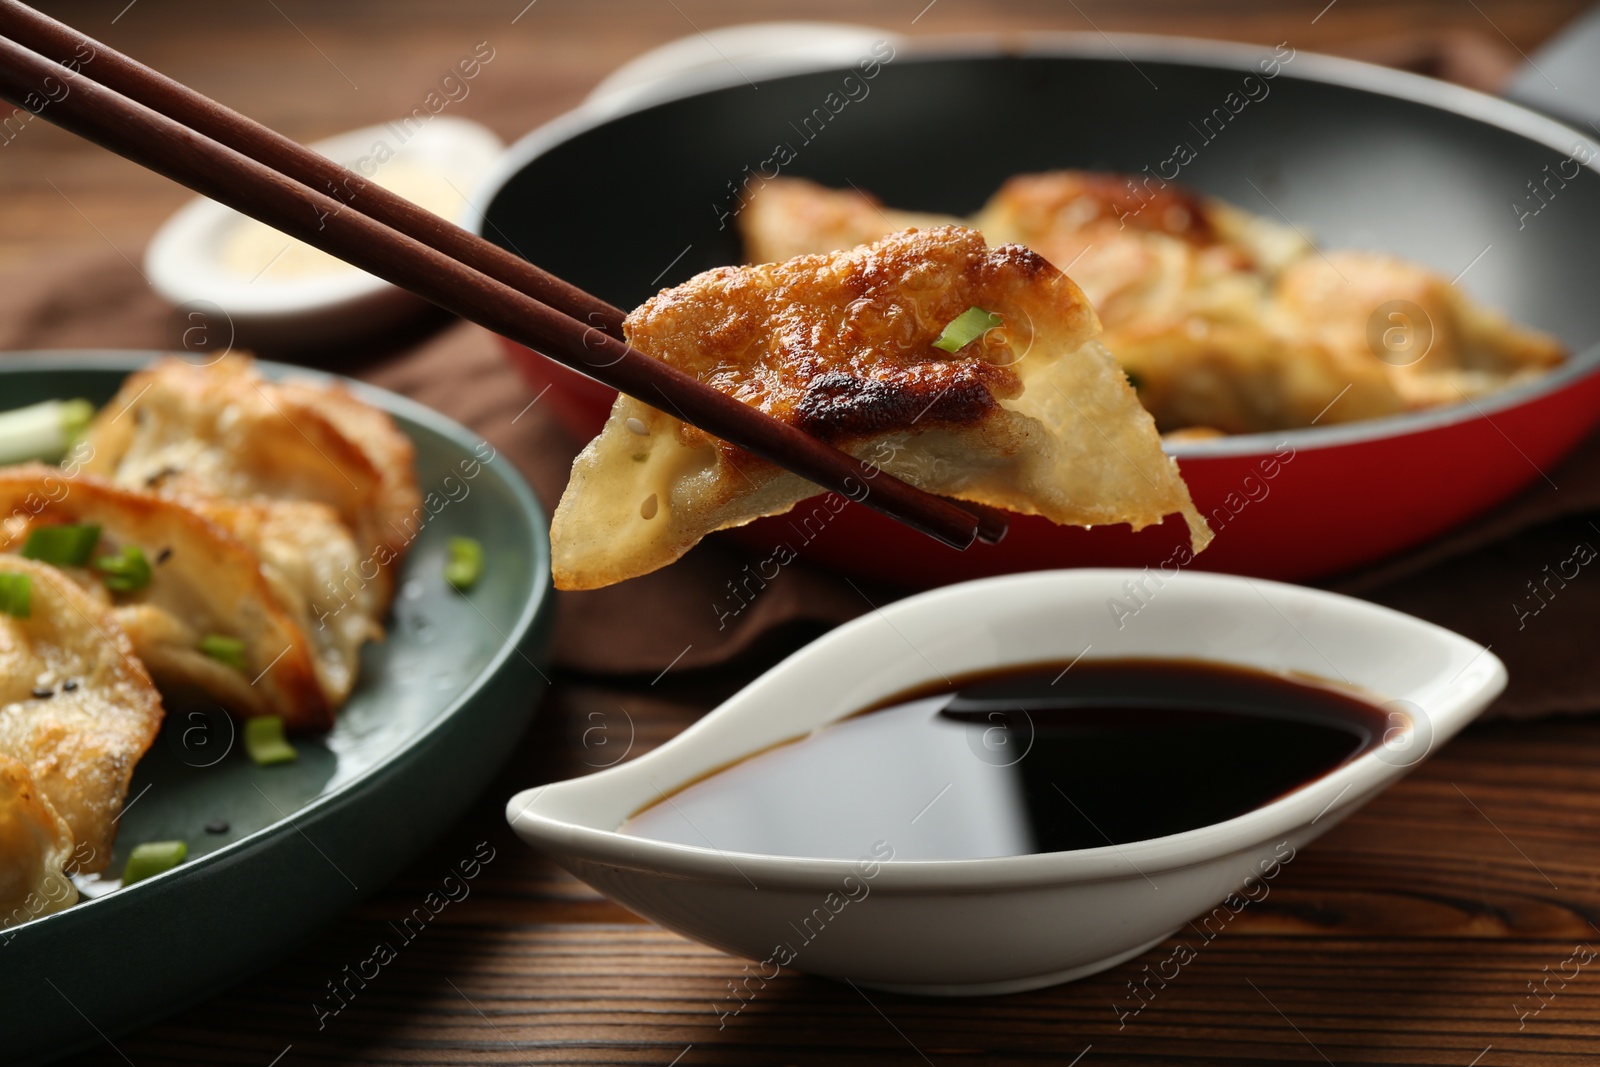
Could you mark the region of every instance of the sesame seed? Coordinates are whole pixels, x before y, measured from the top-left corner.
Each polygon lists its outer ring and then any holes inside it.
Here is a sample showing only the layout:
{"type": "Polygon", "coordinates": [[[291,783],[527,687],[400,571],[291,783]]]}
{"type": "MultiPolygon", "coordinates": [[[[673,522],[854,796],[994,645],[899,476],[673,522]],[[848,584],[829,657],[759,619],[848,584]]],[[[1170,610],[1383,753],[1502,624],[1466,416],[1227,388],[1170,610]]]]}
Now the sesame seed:
{"type": "Polygon", "coordinates": [[[636,417],[628,417],[625,422],[627,429],[632,433],[639,436],[649,436],[650,432],[648,428],[641,420],[636,417]]]}

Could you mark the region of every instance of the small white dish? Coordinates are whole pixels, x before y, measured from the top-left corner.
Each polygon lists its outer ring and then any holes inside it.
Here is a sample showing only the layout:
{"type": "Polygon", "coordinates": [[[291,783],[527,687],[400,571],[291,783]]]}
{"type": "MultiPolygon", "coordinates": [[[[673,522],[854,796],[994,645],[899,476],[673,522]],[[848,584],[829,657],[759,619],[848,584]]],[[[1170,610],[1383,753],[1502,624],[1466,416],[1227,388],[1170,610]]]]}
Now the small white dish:
{"type": "MultiPolygon", "coordinates": [[[[145,271],[153,287],[184,314],[197,311],[208,325],[220,321],[244,344],[326,343],[361,335],[425,306],[422,300],[376,277],[327,257],[208,198],[195,198],[168,219],[154,237],[145,254],[145,271]]],[[[469,120],[423,112],[418,115],[345,133],[307,146],[340,164],[414,199],[420,195],[432,200],[421,204],[461,225],[477,214],[470,202],[471,193],[504,153],[504,143],[488,129],[469,120]]]]}
{"type": "Polygon", "coordinates": [[[1504,665],[1484,647],[1439,627],[1363,601],[1280,583],[1204,573],[1164,575],[1128,570],[1067,570],[1019,574],[955,585],[911,597],[841,626],[774,667],[675,739],[641,757],[589,776],[524,791],[510,799],[506,813],[518,836],[606,895],[672,931],[760,963],[752,973],[770,980],[780,965],[897,992],[942,995],[994,994],[1037,988],[1093,974],[1135,956],[1257,881],[1271,879],[1293,854],[1394,781],[1479,714],[1506,684],[1504,665]],[[1080,656],[1098,658],[1156,657],[1198,659],[1340,680],[1395,701],[1386,742],[1271,803],[1227,821],[1158,839],[1085,850],[990,859],[867,863],[723,852],[617,833],[628,817],[715,770],[938,677],[1080,656]]]}

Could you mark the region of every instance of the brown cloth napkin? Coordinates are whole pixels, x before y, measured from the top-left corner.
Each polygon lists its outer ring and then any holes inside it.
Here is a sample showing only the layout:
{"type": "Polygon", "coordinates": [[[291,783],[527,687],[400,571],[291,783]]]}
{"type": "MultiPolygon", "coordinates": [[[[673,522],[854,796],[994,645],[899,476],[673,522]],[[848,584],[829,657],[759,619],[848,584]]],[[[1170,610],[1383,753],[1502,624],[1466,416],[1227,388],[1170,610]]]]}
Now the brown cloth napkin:
{"type": "MultiPolygon", "coordinates": [[[[1600,709],[1600,680],[1593,647],[1600,634],[1600,566],[1567,561],[1595,558],[1600,546],[1600,439],[1597,434],[1519,499],[1419,550],[1328,586],[1428,619],[1487,644],[1507,663],[1513,682],[1491,713],[1518,717],[1600,709]]],[[[800,563],[784,568],[747,610],[723,628],[714,607],[748,559],[714,537],[671,568],[601,591],[560,595],[555,662],[570,671],[643,677],[726,664],[860,615],[902,592],[848,582],[800,563]]],[[[419,337],[397,352],[346,352],[327,366],[410,396],[474,428],[514,462],[549,508],[554,506],[578,447],[500,355],[499,341],[475,326],[456,322],[419,337]]],[[[104,255],[46,264],[0,284],[0,351],[94,347],[157,349],[174,344],[175,317],[120,254],[108,249],[104,255]]],[[[1515,67],[1518,58],[1496,40],[1454,32],[1394,38],[1353,47],[1351,54],[1494,90],[1515,67]]]]}

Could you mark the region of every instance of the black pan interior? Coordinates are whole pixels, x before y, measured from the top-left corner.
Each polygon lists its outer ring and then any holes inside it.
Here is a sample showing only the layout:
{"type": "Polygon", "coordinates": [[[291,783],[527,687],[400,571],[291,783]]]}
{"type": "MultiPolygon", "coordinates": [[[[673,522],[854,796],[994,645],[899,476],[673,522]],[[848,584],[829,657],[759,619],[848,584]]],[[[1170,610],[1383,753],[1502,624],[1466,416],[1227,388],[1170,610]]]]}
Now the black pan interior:
{"type": "Polygon", "coordinates": [[[971,212],[1013,173],[1068,167],[1173,173],[1174,150],[1186,144],[1194,154],[1176,179],[1258,213],[1287,217],[1324,246],[1387,250],[1420,260],[1452,277],[1472,264],[1461,285],[1515,318],[1553,332],[1578,351],[1600,339],[1600,300],[1595,299],[1592,269],[1600,242],[1600,175],[1586,169],[1563,185],[1549,180],[1551,172],[1574,173],[1564,154],[1509,129],[1418,102],[1298,76],[1292,60],[1275,79],[1243,83],[1251,68],[1227,60],[1216,66],[1143,57],[1015,56],[903,58],[884,64],[873,79],[845,82],[846,71],[811,73],[715,90],[609,120],[550,148],[510,179],[488,206],[485,235],[625,309],[705,268],[741,261],[732,219],[738,186],[753,174],[773,174],[776,146],[787,145],[794,156],[780,173],[871,191],[893,206],[963,214],[971,212]],[[1224,104],[1256,96],[1223,123],[1203,121],[1224,104]],[[1528,183],[1545,183],[1535,200],[1528,183]]]}

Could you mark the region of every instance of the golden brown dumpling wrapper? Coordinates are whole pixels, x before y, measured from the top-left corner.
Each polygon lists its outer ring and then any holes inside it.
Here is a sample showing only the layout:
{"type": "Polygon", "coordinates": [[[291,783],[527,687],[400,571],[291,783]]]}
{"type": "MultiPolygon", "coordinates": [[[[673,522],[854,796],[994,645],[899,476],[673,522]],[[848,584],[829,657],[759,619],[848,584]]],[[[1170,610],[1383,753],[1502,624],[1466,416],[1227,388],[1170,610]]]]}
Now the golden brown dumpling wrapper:
{"type": "MultiPolygon", "coordinates": [[[[134,766],[154,739],[163,716],[162,701],[114,612],[57,568],[12,556],[0,556],[0,574],[26,574],[30,580],[30,613],[23,619],[0,612],[0,755],[26,766],[40,795],[65,822],[78,847],[77,866],[84,871],[102,871],[109,862],[118,822],[134,766]]],[[[13,775],[9,785],[16,803],[25,803],[26,787],[13,775]]],[[[55,856],[57,843],[45,851],[55,856]]]]}
{"type": "Polygon", "coordinates": [[[390,601],[394,572],[423,520],[413,467],[413,447],[388,416],[339,387],[307,382],[275,383],[262,378],[249,357],[229,355],[212,364],[195,365],[170,357],[128,377],[119,393],[100,411],[86,433],[79,468],[127,488],[147,490],[178,499],[218,499],[244,502],[307,501],[330,506],[350,529],[377,587],[378,621],[390,601]]]}
{"type": "Polygon", "coordinates": [[[1256,324],[1192,323],[1184,327],[1153,330],[1124,329],[1114,338],[1116,358],[1136,385],[1141,403],[1152,413],[1163,432],[1199,427],[1227,434],[1259,432],[1378,417],[1402,412],[1407,408],[1382,364],[1372,358],[1274,334],[1256,324]]]}
{"type": "MultiPolygon", "coordinates": [[[[1096,342],[1097,317],[1072,282],[1037,255],[1016,245],[990,249],[975,230],[946,227],[906,231],[849,251],[801,257],[782,264],[712,270],[655,296],[627,317],[626,334],[636,348],[929,491],[1079,526],[1128,523],[1137,529],[1181,512],[1198,551],[1211,538],[1171,460],[1162,453],[1154,426],[1108,352],[1096,342]],[[952,354],[932,347],[947,324],[975,305],[1001,316],[1005,323],[952,354]]],[[[555,581],[563,589],[595,588],[672,563],[707,533],[787,510],[819,489],[637,400],[621,396],[601,433],[579,454],[552,524],[555,581]]]]}
{"type": "Polygon", "coordinates": [[[79,898],[68,869],[74,854],[74,841],[71,829],[40,792],[27,765],[0,754],[0,933],[34,918],[67,908],[79,898]]]}
{"type": "MultiPolygon", "coordinates": [[[[392,572],[425,521],[421,494],[415,476],[415,446],[386,412],[360,399],[341,383],[320,383],[292,378],[276,384],[276,389],[288,408],[296,412],[306,411],[319,413],[362,452],[377,473],[378,483],[374,504],[375,543],[389,549],[388,558],[376,552],[376,561],[382,563],[386,572],[392,572]]],[[[387,607],[387,594],[382,605],[387,607]]]]}
{"type": "Polygon", "coordinates": [[[847,249],[876,240],[894,231],[963,224],[961,219],[940,214],[909,212],[885,207],[875,198],[860,189],[834,190],[808,180],[782,177],[762,183],[736,218],[747,261],[754,263],[778,263],[803,255],[847,249]]]}
{"type": "Polygon", "coordinates": [[[326,729],[332,726],[332,704],[320,685],[311,641],[279,599],[279,589],[251,548],[216,523],[177,501],[116,486],[87,474],[70,477],[53,468],[27,464],[0,471],[0,552],[19,552],[34,527],[53,524],[97,524],[103,529],[97,555],[116,555],[126,544],[138,547],[152,566],[152,581],[142,590],[125,594],[108,592],[98,575],[87,567],[64,571],[111,608],[171,704],[212,701],[243,715],[280,715],[294,729],[326,729]],[[243,671],[200,651],[201,640],[213,634],[245,642],[243,671]]]}
{"type": "Polygon", "coordinates": [[[1275,292],[1279,329],[1300,335],[1348,359],[1369,361],[1383,371],[1406,408],[1415,408],[1456,402],[1500,389],[1548,370],[1566,358],[1563,345],[1547,334],[1511,323],[1504,315],[1474,303],[1466,294],[1441,275],[1415,263],[1377,252],[1333,251],[1296,262],[1280,277],[1275,292]]]}
{"type": "MultiPolygon", "coordinates": [[[[1287,343],[1265,325],[1273,275],[1311,247],[1295,231],[1170,183],[1097,172],[1057,171],[1010,178],[971,221],[991,244],[1014,242],[1027,246],[1070,275],[1099,314],[1104,330],[1100,338],[1134,379],[1141,400],[1163,431],[1198,425],[1237,433],[1304,425],[1353,382],[1338,411],[1344,417],[1365,417],[1404,409],[1380,368],[1358,366],[1350,373],[1337,353],[1287,343]]],[[[864,192],[828,189],[802,179],[778,179],[760,188],[739,219],[749,258],[759,260],[780,249],[823,253],[893,229],[892,220],[864,192]]]]}
{"type": "Polygon", "coordinates": [[[368,641],[383,639],[383,630],[376,620],[384,614],[383,593],[373,561],[363,560],[350,532],[333,509],[323,504],[294,501],[235,502],[189,497],[188,506],[220,525],[255,553],[278,602],[308,638],[312,648],[317,679],[329,704],[337,708],[347,700],[357,679],[361,647],[368,641]]]}
{"type": "MultiPolygon", "coordinates": [[[[972,220],[991,243],[1014,241],[1029,246],[1072,276],[1096,307],[1105,329],[1100,339],[1117,355],[1163,432],[1200,426],[1230,433],[1259,432],[1372,418],[1482,395],[1541,373],[1565,358],[1561,343],[1478,306],[1442,277],[1416,264],[1380,253],[1319,252],[1295,228],[1149,176],[1058,171],[1010,178],[972,220]],[[1413,363],[1403,348],[1408,335],[1432,342],[1427,356],[1413,363]],[[1373,332],[1381,337],[1396,326],[1403,350],[1391,353],[1373,332]],[[1401,318],[1387,319],[1382,309],[1399,306],[1401,318]]],[[[892,230],[894,213],[857,190],[831,190],[803,180],[777,179],[759,189],[739,219],[750,258],[766,258],[773,250],[826,252],[892,230]]]]}
{"type": "MultiPolygon", "coordinates": [[[[1180,325],[1197,315],[1213,321],[1252,321],[1259,318],[1272,276],[1311,248],[1293,228],[1248,213],[1175,184],[1117,174],[1069,170],[1017,176],[1009,180],[967,224],[982,232],[991,245],[1018,243],[1033,249],[1070,276],[1088,297],[1109,334],[1130,323],[1151,331],[1180,325]]],[[[862,190],[833,190],[806,180],[778,178],[761,185],[737,219],[749,262],[768,262],[848,248],[909,227],[964,223],[953,217],[900,212],[883,206],[862,190]]]]}
{"type": "Polygon", "coordinates": [[[990,241],[1012,241],[1029,246],[1073,277],[1098,311],[1109,338],[1125,326],[1135,325],[1149,331],[1180,326],[1196,316],[1209,321],[1251,321],[1258,318],[1271,275],[1311,248],[1293,229],[1247,213],[1173,183],[1100,172],[1058,171],[1014,177],[1008,180],[972,221],[990,241]]]}

